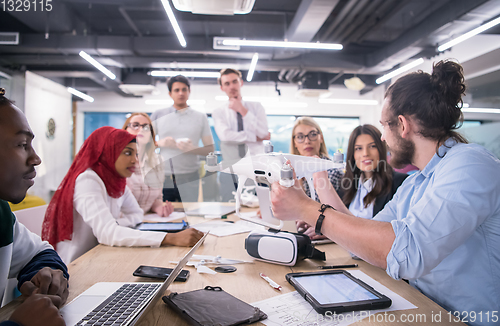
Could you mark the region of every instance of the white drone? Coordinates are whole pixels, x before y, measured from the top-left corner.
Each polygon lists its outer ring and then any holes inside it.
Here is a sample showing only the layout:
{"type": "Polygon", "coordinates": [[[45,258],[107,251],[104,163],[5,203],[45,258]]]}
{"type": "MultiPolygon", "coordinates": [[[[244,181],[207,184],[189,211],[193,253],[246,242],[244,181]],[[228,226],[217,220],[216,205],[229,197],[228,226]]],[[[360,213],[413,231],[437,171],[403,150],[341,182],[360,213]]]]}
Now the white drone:
{"type": "MultiPolygon", "coordinates": [[[[213,266],[230,265],[246,263],[253,263],[253,260],[247,261],[249,260],[240,260],[234,259],[224,258],[220,256],[200,255],[193,255],[191,259],[186,263],[186,266],[191,266],[196,268],[198,273],[217,274],[214,270],[209,267],[213,266]]],[[[178,264],[178,261],[171,261],[170,263],[174,264],[178,264]]]]}
{"type": "MultiPolygon", "coordinates": [[[[315,192],[313,182],[313,174],[317,172],[324,171],[329,169],[338,168],[344,169],[343,154],[339,152],[335,153],[333,161],[318,158],[271,152],[250,156],[249,154],[237,161],[217,163],[217,156],[211,153],[206,157],[206,162],[205,169],[210,172],[214,172],[219,171],[238,175],[238,189],[235,197],[236,201],[236,214],[242,219],[275,229],[280,230],[283,226],[283,222],[275,218],[271,209],[270,194],[271,183],[278,182],[283,186],[290,187],[294,185],[292,166],[295,171],[297,179],[305,177],[308,183],[312,198],[315,198],[315,192]],[[260,209],[262,218],[245,216],[240,214],[241,193],[247,179],[253,180],[256,185],[256,190],[260,205],[260,209]],[[286,164],[288,159],[292,165],[286,164]]],[[[270,148],[272,152],[272,146],[270,148]]]]}

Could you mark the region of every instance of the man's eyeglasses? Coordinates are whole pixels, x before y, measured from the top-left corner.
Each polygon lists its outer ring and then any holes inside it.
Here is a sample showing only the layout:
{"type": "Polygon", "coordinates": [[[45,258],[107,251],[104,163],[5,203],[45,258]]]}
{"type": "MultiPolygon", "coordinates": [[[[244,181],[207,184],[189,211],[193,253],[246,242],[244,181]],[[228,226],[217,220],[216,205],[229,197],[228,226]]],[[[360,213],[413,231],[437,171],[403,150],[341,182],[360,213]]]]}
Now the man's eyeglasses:
{"type": "Polygon", "coordinates": [[[306,135],[299,133],[293,136],[294,139],[299,143],[300,143],[304,142],[306,137],[311,141],[313,141],[317,140],[319,133],[319,132],[314,130],[312,131],[311,131],[306,135]]]}
{"type": "Polygon", "coordinates": [[[141,127],[143,131],[149,131],[151,129],[150,124],[145,124],[133,123],[129,123],[128,126],[129,127],[134,130],[138,130],[141,127]]]}

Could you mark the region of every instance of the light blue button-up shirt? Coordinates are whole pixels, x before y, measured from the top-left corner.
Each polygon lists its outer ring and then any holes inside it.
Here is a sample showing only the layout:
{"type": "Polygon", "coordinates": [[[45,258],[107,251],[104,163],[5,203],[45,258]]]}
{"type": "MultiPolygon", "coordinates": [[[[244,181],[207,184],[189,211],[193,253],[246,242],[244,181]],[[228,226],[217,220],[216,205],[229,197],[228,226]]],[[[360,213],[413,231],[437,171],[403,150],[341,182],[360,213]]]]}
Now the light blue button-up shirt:
{"type": "Polygon", "coordinates": [[[406,179],[393,198],[374,219],[391,223],[396,236],[394,243],[387,257],[387,273],[395,279],[405,278],[410,280],[410,284],[419,290],[449,311],[459,311],[462,317],[475,312],[475,322],[470,316],[467,320],[470,325],[500,325],[500,161],[484,148],[476,144],[461,144],[449,139],[439,149],[439,155],[435,154],[423,170],[412,175],[406,179]],[[495,311],[498,317],[494,320],[491,313],[495,311]],[[482,322],[478,317],[482,314],[482,322]]]}

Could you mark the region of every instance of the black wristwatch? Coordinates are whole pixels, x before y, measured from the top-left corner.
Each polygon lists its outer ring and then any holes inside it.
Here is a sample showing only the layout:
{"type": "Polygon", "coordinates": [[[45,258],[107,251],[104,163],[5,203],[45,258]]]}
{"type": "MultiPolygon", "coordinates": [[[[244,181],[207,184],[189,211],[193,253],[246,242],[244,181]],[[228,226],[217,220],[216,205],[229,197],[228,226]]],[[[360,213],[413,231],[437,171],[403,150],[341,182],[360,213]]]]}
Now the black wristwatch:
{"type": "Polygon", "coordinates": [[[321,208],[319,210],[320,214],[318,219],[316,223],[315,230],[315,234],[320,235],[322,235],[321,230],[323,222],[325,217],[324,212],[327,208],[330,208],[334,210],[336,209],[331,206],[326,204],[322,204],[321,208]]]}

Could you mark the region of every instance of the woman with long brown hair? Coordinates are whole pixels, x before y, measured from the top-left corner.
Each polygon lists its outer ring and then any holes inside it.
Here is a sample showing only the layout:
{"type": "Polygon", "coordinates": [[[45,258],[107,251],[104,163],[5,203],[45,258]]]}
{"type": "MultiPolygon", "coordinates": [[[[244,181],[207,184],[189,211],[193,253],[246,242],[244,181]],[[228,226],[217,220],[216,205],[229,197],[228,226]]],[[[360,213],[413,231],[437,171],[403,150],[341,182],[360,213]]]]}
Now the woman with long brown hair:
{"type": "MultiPolygon", "coordinates": [[[[321,185],[328,185],[326,172],[319,172],[314,175],[314,183],[321,186],[315,187],[322,203],[329,204],[339,211],[368,219],[373,218],[393,197],[397,189],[408,175],[396,172],[387,162],[387,153],[386,144],[381,139],[381,132],[372,125],[366,124],[356,127],[350,135],[346,158],[346,170],[338,192],[332,187],[326,187],[321,185]]],[[[322,236],[314,235],[314,228],[309,228],[304,232],[313,239],[319,238],[322,236]]]]}
{"type": "Polygon", "coordinates": [[[145,213],[152,212],[156,213],[160,216],[169,216],[173,211],[173,207],[171,203],[167,201],[164,202],[162,193],[164,176],[161,159],[159,155],[155,152],[156,148],[155,135],[150,117],[145,113],[141,112],[131,113],[125,122],[122,128],[131,134],[136,136],[138,152],[138,163],[140,168],[135,170],[131,177],[127,179],[127,184],[138,203],[145,213]]]}

